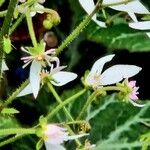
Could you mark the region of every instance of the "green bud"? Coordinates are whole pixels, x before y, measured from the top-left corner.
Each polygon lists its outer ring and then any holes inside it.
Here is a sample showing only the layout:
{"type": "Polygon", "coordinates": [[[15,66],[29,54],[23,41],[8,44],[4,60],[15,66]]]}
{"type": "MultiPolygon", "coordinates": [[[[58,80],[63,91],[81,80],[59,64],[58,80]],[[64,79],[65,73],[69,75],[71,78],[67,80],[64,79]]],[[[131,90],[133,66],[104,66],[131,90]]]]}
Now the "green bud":
{"type": "Polygon", "coordinates": [[[61,19],[60,18],[59,14],[55,11],[53,10],[51,13],[47,14],[47,20],[51,20],[51,22],[52,22],[54,26],[59,24],[61,19]]]}
{"type": "Polygon", "coordinates": [[[11,42],[10,38],[6,36],[4,36],[3,39],[3,48],[4,52],[6,52],[8,54],[12,51],[11,42]]]}
{"type": "Polygon", "coordinates": [[[52,21],[51,21],[47,19],[43,21],[43,24],[44,28],[48,30],[52,28],[53,26],[53,25],[52,21]]]}

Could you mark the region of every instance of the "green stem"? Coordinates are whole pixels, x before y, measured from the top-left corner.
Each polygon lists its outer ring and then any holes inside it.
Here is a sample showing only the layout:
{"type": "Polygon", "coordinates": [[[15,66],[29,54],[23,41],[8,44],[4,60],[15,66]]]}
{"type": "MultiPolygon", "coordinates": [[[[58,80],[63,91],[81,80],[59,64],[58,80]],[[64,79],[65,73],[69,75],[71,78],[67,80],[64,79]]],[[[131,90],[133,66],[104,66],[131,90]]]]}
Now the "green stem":
{"type": "Polygon", "coordinates": [[[30,10],[28,9],[26,13],[26,18],[29,32],[32,42],[33,46],[36,47],[37,47],[37,43],[35,34],[32,21],[32,17],[30,15],[30,10]]]}
{"type": "Polygon", "coordinates": [[[77,26],[75,30],[73,30],[73,31],[61,44],[56,50],[56,55],[59,55],[63,50],[65,48],[78,36],[89,23],[91,20],[91,19],[94,15],[99,9],[100,5],[100,1],[98,1],[95,8],[89,16],[86,16],[84,20],[77,26]]]}
{"type": "Polygon", "coordinates": [[[4,108],[8,106],[8,105],[12,103],[13,99],[14,101],[15,99],[20,92],[29,84],[29,80],[27,80],[23,83],[22,83],[20,87],[16,89],[17,90],[13,92],[4,103],[2,106],[2,108],[4,108]]]}
{"type": "Polygon", "coordinates": [[[80,91],[74,95],[65,100],[54,109],[49,113],[48,114],[46,117],[47,119],[51,119],[55,114],[58,114],[56,113],[60,110],[66,105],[70,103],[75,100],[86,92],[86,89],[84,89],[80,91]]]}
{"type": "Polygon", "coordinates": [[[66,125],[75,124],[82,124],[87,122],[84,120],[76,120],[74,121],[69,122],[65,123],[61,123],[64,124],[68,124],[66,125]]]}
{"type": "MultiPolygon", "coordinates": [[[[7,33],[8,35],[10,24],[11,26],[14,11],[16,6],[17,0],[10,0],[8,7],[8,10],[5,17],[2,27],[0,33],[0,75],[1,77],[2,73],[1,70],[2,66],[3,52],[3,48],[1,43],[3,43],[3,35],[4,37],[7,33]]],[[[0,89],[1,87],[1,78],[0,80],[0,89]]]]}
{"type": "Polygon", "coordinates": [[[95,98],[98,93],[98,91],[94,91],[87,100],[82,109],[80,112],[80,113],[76,119],[77,120],[83,119],[81,118],[85,115],[84,114],[86,111],[88,107],[92,102],[94,98],[95,98]]]}
{"type": "Polygon", "coordinates": [[[9,35],[11,35],[22,21],[24,19],[25,15],[23,13],[12,26],[9,31],[9,35]]]}
{"type": "Polygon", "coordinates": [[[15,128],[11,129],[0,129],[0,136],[14,134],[35,134],[36,132],[36,130],[32,128],[28,129],[22,128],[18,128],[14,129],[15,128]]]}
{"type": "MultiPolygon", "coordinates": [[[[63,102],[55,90],[53,86],[49,83],[47,83],[49,89],[52,93],[53,95],[56,99],[59,104],[62,104],[63,102]]],[[[74,121],[74,120],[70,113],[66,108],[67,107],[63,106],[63,109],[67,117],[72,121],[74,121]]]]}
{"type": "Polygon", "coordinates": [[[25,134],[20,134],[22,135],[17,135],[7,139],[7,140],[0,142],[0,147],[1,147],[10,143],[12,143],[17,140],[27,135],[25,134]]]}
{"type": "MultiPolygon", "coordinates": [[[[69,127],[71,126],[66,125],[67,130],[68,130],[71,135],[75,135],[75,134],[71,128],[69,127]]],[[[81,142],[77,139],[75,139],[75,141],[79,148],[80,147],[82,146],[81,142]]]]}
{"type": "MultiPolygon", "coordinates": [[[[62,105],[63,103],[63,102],[53,87],[50,83],[47,83],[48,86],[53,95],[56,99],[59,104],[62,105]]],[[[72,122],[74,122],[75,121],[71,115],[70,112],[69,113],[65,106],[63,106],[63,109],[65,113],[72,122]]],[[[71,135],[75,135],[75,134],[71,128],[69,127],[71,126],[66,125],[66,127],[67,127],[69,132],[71,135]]],[[[78,146],[80,147],[82,145],[78,139],[75,140],[78,146]]]]}
{"type": "Polygon", "coordinates": [[[105,86],[107,87],[102,87],[102,88],[98,90],[100,91],[102,90],[107,91],[117,91],[126,92],[126,91],[123,87],[111,86],[105,86]]]}

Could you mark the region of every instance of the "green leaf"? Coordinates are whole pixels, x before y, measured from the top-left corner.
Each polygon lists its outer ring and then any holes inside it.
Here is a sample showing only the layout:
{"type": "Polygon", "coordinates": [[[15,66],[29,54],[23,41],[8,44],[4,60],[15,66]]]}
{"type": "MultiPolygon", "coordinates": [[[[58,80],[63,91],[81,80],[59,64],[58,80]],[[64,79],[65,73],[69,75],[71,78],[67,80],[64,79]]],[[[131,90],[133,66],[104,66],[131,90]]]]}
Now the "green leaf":
{"type": "Polygon", "coordinates": [[[43,144],[43,139],[41,139],[37,142],[36,146],[36,150],[40,150],[42,148],[43,144]]]}
{"type": "Polygon", "coordinates": [[[87,28],[86,33],[88,38],[91,40],[104,45],[110,50],[121,49],[126,49],[132,52],[140,52],[149,51],[150,49],[150,40],[146,34],[137,30],[134,30],[130,28],[125,24],[121,24],[112,26],[107,28],[101,28],[94,23],[91,23],[87,28]]]}
{"type": "Polygon", "coordinates": [[[4,108],[1,113],[4,114],[15,114],[20,112],[14,108],[4,108]]]}

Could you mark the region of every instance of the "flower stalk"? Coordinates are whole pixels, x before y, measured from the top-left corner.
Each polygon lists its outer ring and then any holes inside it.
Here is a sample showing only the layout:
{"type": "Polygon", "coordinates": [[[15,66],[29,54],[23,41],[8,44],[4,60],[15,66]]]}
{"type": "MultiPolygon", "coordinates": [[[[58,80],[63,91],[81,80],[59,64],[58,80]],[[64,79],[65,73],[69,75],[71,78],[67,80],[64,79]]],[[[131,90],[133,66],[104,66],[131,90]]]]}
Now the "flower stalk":
{"type": "Polygon", "coordinates": [[[0,129],[0,136],[14,134],[36,134],[36,130],[32,128],[28,129],[22,128],[17,128],[15,129],[0,129]]]}
{"type": "Polygon", "coordinates": [[[37,43],[35,34],[32,21],[32,18],[30,14],[30,10],[28,9],[26,12],[26,18],[29,32],[32,42],[33,46],[36,47],[37,47],[37,43]]]}
{"type": "MultiPolygon", "coordinates": [[[[59,104],[62,104],[63,101],[61,99],[54,88],[50,83],[47,83],[49,89],[52,93],[56,100],[59,104]]],[[[63,106],[63,109],[67,117],[72,121],[74,121],[73,117],[72,116],[68,110],[67,110],[65,106],[63,106]]]]}
{"type": "Polygon", "coordinates": [[[100,6],[101,2],[100,0],[97,2],[97,3],[95,8],[90,15],[86,16],[84,20],[77,26],[75,30],[73,30],[73,31],[61,44],[57,49],[56,51],[56,55],[59,55],[63,50],[65,48],[78,36],[89,23],[91,20],[91,19],[95,13],[99,10],[101,5],[100,6]]]}

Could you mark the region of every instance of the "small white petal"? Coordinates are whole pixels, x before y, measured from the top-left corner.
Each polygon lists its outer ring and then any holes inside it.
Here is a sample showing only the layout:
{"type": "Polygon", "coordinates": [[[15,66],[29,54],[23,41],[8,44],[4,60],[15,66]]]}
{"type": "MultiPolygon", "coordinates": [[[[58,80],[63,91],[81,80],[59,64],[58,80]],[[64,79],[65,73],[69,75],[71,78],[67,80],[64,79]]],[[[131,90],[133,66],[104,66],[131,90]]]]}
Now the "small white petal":
{"type": "MultiPolygon", "coordinates": [[[[146,7],[140,2],[137,0],[133,0],[135,1],[128,2],[127,4],[123,4],[114,6],[109,7],[111,8],[119,11],[131,12],[141,14],[149,14],[150,13],[146,7]]],[[[112,2],[110,3],[122,2],[122,0],[114,0],[116,1],[112,0],[111,0],[112,2]]],[[[104,0],[103,3],[104,4],[110,4],[107,2],[110,2],[110,0],[104,0]]]]}
{"type": "Polygon", "coordinates": [[[126,78],[129,78],[135,75],[140,72],[142,68],[139,67],[134,65],[115,65],[111,67],[104,71],[101,76],[100,85],[108,85],[112,84],[117,83],[126,78]]]}
{"type": "Polygon", "coordinates": [[[105,64],[106,63],[112,60],[112,58],[116,55],[112,54],[114,55],[108,55],[101,58],[96,61],[92,67],[92,68],[89,74],[93,74],[98,73],[100,74],[102,71],[103,67],[105,64]]]}
{"type": "Polygon", "coordinates": [[[2,71],[4,71],[9,70],[9,69],[6,64],[4,60],[2,60],[2,71]]]}
{"type": "Polygon", "coordinates": [[[32,91],[31,84],[29,84],[16,96],[19,97],[23,96],[33,93],[32,91]]]}
{"type": "Polygon", "coordinates": [[[67,150],[61,145],[53,145],[47,142],[45,142],[45,144],[46,150],[67,150]]]}
{"type": "Polygon", "coordinates": [[[128,12],[128,14],[134,22],[138,22],[137,18],[135,14],[136,13],[130,12],[128,12]]]}
{"type": "Polygon", "coordinates": [[[33,17],[36,15],[36,12],[30,12],[30,16],[33,17]]]}
{"type": "Polygon", "coordinates": [[[132,105],[133,103],[133,106],[140,107],[144,107],[146,105],[144,104],[139,104],[132,100],[129,100],[132,105]]]}
{"type": "Polygon", "coordinates": [[[132,28],[142,30],[146,30],[150,29],[150,21],[143,21],[141,22],[135,22],[129,23],[129,26],[132,28]]]}
{"type": "Polygon", "coordinates": [[[93,18],[92,18],[95,23],[99,26],[105,28],[107,27],[105,23],[105,22],[100,21],[96,19],[96,14],[94,18],[94,15],[93,18]]]}
{"type": "MultiPolygon", "coordinates": [[[[37,3],[34,7],[40,9],[44,9],[44,6],[40,4],[37,3]]],[[[44,12],[40,11],[36,11],[41,14],[44,12]]]]}
{"type": "Polygon", "coordinates": [[[58,72],[52,75],[52,79],[53,77],[54,81],[51,81],[52,84],[56,86],[61,86],[67,84],[67,83],[72,81],[73,80],[77,78],[77,74],[71,72],[61,71],[59,72],[58,72]]]}
{"type": "Polygon", "coordinates": [[[34,60],[33,61],[30,68],[30,77],[29,75],[30,82],[34,97],[36,98],[38,94],[40,87],[40,79],[41,65],[40,63],[34,60]]]}
{"type": "Polygon", "coordinates": [[[146,32],[146,34],[150,39],[150,32],[146,32]]]}

